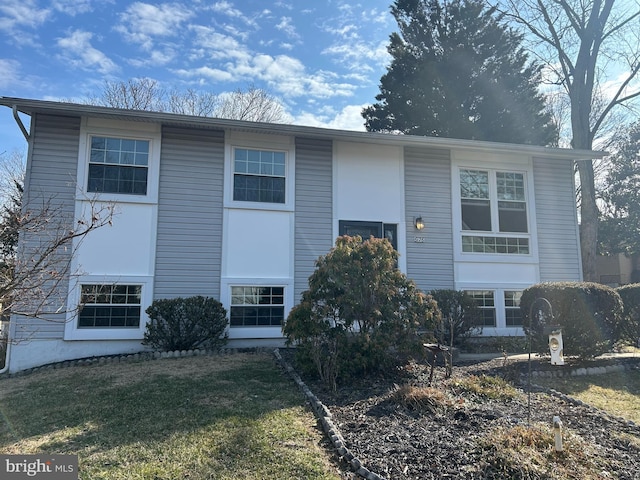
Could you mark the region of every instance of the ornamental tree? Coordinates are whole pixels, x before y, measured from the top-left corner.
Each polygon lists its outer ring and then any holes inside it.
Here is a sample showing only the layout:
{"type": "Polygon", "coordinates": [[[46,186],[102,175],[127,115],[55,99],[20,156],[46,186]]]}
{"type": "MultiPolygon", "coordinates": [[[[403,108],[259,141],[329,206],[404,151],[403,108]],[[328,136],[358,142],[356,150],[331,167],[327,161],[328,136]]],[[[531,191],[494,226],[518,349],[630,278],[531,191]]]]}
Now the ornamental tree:
{"type": "Polygon", "coordinates": [[[316,261],[316,269],[309,279],[309,289],[302,293],[302,302],[292,310],[283,328],[289,344],[297,344],[298,359],[315,368],[326,383],[335,388],[336,378],[377,371],[411,355],[419,354],[426,332],[432,332],[440,316],[436,303],[431,297],[419,291],[414,283],[397,269],[398,254],[386,239],[371,238],[364,241],[359,237],[342,236],[337,239],[334,249],[316,261]]]}

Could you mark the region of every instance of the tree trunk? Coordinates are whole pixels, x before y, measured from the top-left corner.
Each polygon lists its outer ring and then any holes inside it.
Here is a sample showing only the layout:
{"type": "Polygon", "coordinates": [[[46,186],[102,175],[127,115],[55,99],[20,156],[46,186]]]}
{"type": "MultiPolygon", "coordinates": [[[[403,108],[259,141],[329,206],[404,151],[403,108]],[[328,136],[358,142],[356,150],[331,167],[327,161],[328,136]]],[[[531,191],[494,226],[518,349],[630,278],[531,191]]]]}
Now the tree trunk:
{"type": "Polygon", "coordinates": [[[578,169],[580,181],[581,197],[580,212],[581,216],[580,227],[580,240],[582,259],[583,277],[585,281],[597,282],[598,278],[596,265],[597,247],[597,235],[599,211],[595,199],[594,171],[592,161],[578,161],[578,169]]]}

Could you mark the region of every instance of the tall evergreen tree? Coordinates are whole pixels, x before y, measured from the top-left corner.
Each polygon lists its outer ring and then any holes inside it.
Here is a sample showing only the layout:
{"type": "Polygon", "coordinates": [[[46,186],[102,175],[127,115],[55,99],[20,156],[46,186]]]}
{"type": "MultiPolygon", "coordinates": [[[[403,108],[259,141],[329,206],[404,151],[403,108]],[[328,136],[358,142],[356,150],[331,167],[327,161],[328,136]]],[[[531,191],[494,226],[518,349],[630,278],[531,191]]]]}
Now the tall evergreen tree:
{"type": "Polygon", "coordinates": [[[604,214],[599,226],[599,246],[602,253],[625,253],[633,255],[640,254],[640,121],[632,126],[628,133],[619,140],[614,153],[609,159],[611,164],[608,172],[602,197],[605,205],[604,214]]]}
{"type": "Polygon", "coordinates": [[[486,8],[483,0],[396,0],[390,9],[399,26],[399,33],[391,33],[388,50],[394,59],[380,81],[380,93],[375,97],[378,102],[362,111],[368,131],[397,131],[410,134],[540,145],[551,145],[557,143],[557,130],[545,108],[544,99],[538,90],[541,69],[531,62],[521,46],[522,36],[506,26],[493,8],[486,8]]]}

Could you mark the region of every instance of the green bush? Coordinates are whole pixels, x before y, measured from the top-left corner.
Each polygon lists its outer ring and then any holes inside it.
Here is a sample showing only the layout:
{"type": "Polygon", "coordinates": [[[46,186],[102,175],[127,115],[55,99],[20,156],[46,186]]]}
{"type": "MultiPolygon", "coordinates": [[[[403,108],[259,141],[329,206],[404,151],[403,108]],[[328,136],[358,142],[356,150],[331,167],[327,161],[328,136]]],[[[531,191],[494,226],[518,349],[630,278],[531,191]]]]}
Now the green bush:
{"type": "Polygon", "coordinates": [[[451,346],[460,346],[471,334],[480,332],[480,311],[475,300],[465,292],[450,289],[432,290],[430,294],[437,303],[442,315],[442,321],[437,327],[434,333],[436,338],[443,344],[451,346]]]}
{"type": "Polygon", "coordinates": [[[640,283],[636,283],[617,288],[616,291],[622,299],[624,311],[622,324],[620,330],[619,340],[636,346],[640,338],[640,283]]]}
{"type": "Polygon", "coordinates": [[[524,290],[520,304],[523,320],[523,327],[526,333],[531,336],[533,350],[543,354],[548,354],[548,337],[544,332],[545,326],[554,325],[562,327],[562,332],[565,355],[589,358],[600,355],[610,350],[618,337],[622,315],[622,302],[619,295],[613,289],[600,284],[585,282],[581,283],[563,282],[537,284],[524,290]],[[550,318],[548,309],[543,301],[536,301],[541,298],[548,300],[552,306],[553,319],[550,318]],[[534,318],[532,323],[529,317],[531,309],[534,318]],[[539,311],[544,312],[542,316],[535,314],[539,311]],[[537,320],[543,317],[543,321],[537,320]]]}
{"type": "Polygon", "coordinates": [[[143,344],[151,346],[156,349],[165,351],[188,350],[196,348],[218,348],[225,344],[227,339],[226,329],[227,325],[226,311],[220,302],[212,298],[200,296],[193,297],[155,300],[145,311],[151,320],[147,323],[143,344]]]}
{"type": "Polygon", "coordinates": [[[431,297],[421,292],[396,268],[398,255],[387,240],[372,238],[363,242],[359,237],[344,236],[337,239],[335,247],[327,254],[316,261],[316,269],[309,279],[309,289],[303,292],[301,303],[292,309],[283,328],[288,344],[295,344],[298,363],[313,367],[328,385],[335,388],[337,378],[347,379],[353,375],[379,371],[408,357],[419,354],[422,350],[421,343],[427,339],[419,336],[420,329],[433,331],[439,318],[437,306],[431,297]]]}

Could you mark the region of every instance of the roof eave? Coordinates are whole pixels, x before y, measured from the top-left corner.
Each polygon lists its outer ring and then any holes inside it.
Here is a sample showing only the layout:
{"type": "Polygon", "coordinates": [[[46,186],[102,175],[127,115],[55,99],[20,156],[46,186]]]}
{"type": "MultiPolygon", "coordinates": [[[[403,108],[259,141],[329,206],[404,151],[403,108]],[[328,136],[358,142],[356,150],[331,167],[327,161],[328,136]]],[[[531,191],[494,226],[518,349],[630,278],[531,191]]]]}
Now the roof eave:
{"type": "Polygon", "coordinates": [[[0,97],[0,105],[15,108],[22,113],[29,115],[36,113],[48,113],[62,115],[87,116],[159,123],[166,125],[186,125],[203,128],[211,128],[229,130],[239,130],[286,135],[345,140],[367,143],[382,143],[403,146],[428,147],[448,149],[519,153],[539,157],[573,160],[588,160],[605,157],[608,152],[598,151],[552,148],[540,146],[433,137],[344,130],[288,124],[265,123],[207,117],[201,117],[161,112],[122,109],[90,105],[8,97],[0,97]]]}

